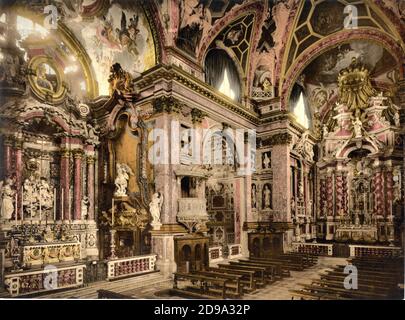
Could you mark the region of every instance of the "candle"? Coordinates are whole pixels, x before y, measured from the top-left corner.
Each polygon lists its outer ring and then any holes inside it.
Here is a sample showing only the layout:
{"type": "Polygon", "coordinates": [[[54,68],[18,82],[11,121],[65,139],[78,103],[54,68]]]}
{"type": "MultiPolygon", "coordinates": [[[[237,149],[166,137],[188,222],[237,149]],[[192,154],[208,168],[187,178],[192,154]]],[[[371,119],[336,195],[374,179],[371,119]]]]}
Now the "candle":
{"type": "Polygon", "coordinates": [[[53,210],[54,220],[56,223],[56,188],[54,188],[54,197],[53,210]]]}
{"type": "Polygon", "coordinates": [[[21,191],[21,225],[23,225],[24,214],[23,207],[23,188],[21,191]]]}
{"type": "Polygon", "coordinates": [[[62,187],[61,198],[61,219],[63,222],[64,216],[64,190],[62,187]]]}
{"type": "Polygon", "coordinates": [[[42,218],[42,210],[41,195],[41,188],[39,191],[39,219],[41,222],[42,218]]]}
{"type": "Polygon", "coordinates": [[[112,227],[114,224],[114,197],[112,200],[112,227]]]}
{"type": "Polygon", "coordinates": [[[30,201],[30,211],[31,221],[33,218],[33,214],[32,205],[32,201],[30,201]]]}
{"type": "Polygon", "coordinates": [[[16,192],[15,197],[15,225],[17,228],[18,213],[17,206],[18,200],[18,196],[16,192]]]}

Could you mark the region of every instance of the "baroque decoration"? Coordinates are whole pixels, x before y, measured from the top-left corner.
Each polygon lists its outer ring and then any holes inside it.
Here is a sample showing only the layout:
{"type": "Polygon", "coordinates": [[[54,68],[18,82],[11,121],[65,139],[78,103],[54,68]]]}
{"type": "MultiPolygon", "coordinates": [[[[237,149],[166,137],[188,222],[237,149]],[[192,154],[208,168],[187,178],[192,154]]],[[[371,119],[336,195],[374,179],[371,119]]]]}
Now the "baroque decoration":
{"type": "MultiPolygon", "coordinates": [[[[268,275],[281,282],[291,269],[319,268],[339,257],[370,265],[388,278],[404,250],[404,204],[405,26],[405,6],[401,1],[195,0],[108,1],[104,0],[15,0],[1,5],[0,20],[0,297],[23,297],[27,295],[62,296],[61,289],[73,289],[96,282],[149,274],[129,281],[127,293],[144,299],[145,295],[204,298],[242,298],[246,290],[254,294],[268,275]],[[44,8],[56,9],[57,17],[44,15],[44,8]],[[346,18],[357,13],[358,17],[352,26],[346,18]],[[161,284],[174,286],[164,291],[161,284]]],[[[398,290],[390,287],[367,291],[376,283],[359,283],[362,290],[340,291],[321,279],[322,290],[312,284],[290,293],[303,298],[380,298],[386,293],[394,296],[398,290]]],[[[100,291],[100,297],[114,298],[116,293],[100,291]]]]}

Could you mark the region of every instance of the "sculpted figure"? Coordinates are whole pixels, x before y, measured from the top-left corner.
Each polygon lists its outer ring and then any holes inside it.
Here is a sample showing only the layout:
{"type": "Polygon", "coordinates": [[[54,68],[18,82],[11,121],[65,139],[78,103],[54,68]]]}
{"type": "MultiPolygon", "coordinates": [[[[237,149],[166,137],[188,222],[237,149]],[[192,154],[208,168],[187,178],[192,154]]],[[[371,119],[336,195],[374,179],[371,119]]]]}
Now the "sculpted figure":
{"type": "Polygon", "coordinates": [[[0,217],[7,220],[10,220],[14,211],[13,198],[14,194],[15,194],[12,188],[13,182],[11,179],[7,179],[3,186],[3,182],[0,183],[1,205],[0,213],[0,217]]]}
{"type": "Polygon", "coordinates": [[[127,191],[129,176],[134,174],[133,173],[129,166],[125,164],[117,163],[116,168],[116,175],[115,183],[116,189],[114,195],[119,197],[122,196],[127,196],[127,191]]]}
{"type": "Polygon", "coordinates": [[[362,123],[360,119],[357,116],[354,122],[353,120],[353,127],[354,133],[356,138],[361,137],[362,137],[362,133],[361,131],[362,127],[362,123]]]}
{"type": "Polygon", "coordinates": [[[152,216],[152,223],[160,223],[160,215],[162,207],[163,201],[163,194],[162,196],[159,192],[153,194],[152,199],[149,205],[150,212],[152,216]]]}

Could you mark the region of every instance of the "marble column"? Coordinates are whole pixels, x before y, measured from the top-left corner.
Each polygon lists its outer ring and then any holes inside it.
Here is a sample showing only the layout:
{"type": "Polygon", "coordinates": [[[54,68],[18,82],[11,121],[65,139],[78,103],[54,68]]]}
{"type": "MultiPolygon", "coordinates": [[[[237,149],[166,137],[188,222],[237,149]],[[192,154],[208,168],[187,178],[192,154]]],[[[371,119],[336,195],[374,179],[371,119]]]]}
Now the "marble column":
{"type": "Polygon", "coordinates": [[[81,212],[82,190],[82,177],[81,175],[82,169],[81,165],[82,167],[83,150],[79,149],[77,149],[73,151],[74,157],[74,213],[73,213],[75,222],[76,221],[81,219],[81,212]]]}
{"type": "Polygon", "coordinates": [[[7,177],[12,174],[11,173],[12,168],[11,164],[12,150],[12,142],[9,137],[5,136],[4,143],[4,152],[3,156],[4,166],[4,177],[7,177]]]}
{"type": "Polygon", "coordinates": [[[87,162],[87,194],[89,203],[88,212],[88,219],[90,220],[94,220],[95,218],[95,214],[94,216],[95,210],[95,200],[95,183],[94,166],[95,160],[94,156],[87,156],[86,160],[87,162]]]}
{"type": "Polygon", "coordinates": [[[59,216],[60,220],[70,220],[69,206],[69,202],[70,172],[69,164],[70,156],[70,151],[67,149],[63,149],[61,152],[60,175],[60,184],[61,192],[60,190],[61,198],[63,194],[63,200],[60,201],[60,211],[59,216]]]}

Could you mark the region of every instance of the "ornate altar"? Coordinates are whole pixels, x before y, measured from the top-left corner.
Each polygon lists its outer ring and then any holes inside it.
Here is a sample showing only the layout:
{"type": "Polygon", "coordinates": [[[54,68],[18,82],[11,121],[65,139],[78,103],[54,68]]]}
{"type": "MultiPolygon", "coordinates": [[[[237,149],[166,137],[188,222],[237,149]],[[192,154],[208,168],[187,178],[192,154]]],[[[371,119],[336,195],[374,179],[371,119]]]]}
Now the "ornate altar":
{"type": "Polygon", "coordinates": [[[400,202],[400,189],[403,166],[399,160],[402,148],[399,129],[395,116],[398,112],[398,108],[391,100],[371,87],[368,71],[365,66],[353,59],[352,64],[347,68],[342,70],[339,75],[339,99],[334,109],[334,116],[329,117],[324,127],[322,141],[320,145],[320,160],[317,165],[318,169],[317,212],[318,233],[320,238],[345,242],[384,243],[393,244],[398,238],[396,223],[400,220],[396,209],[400,202]]]}

